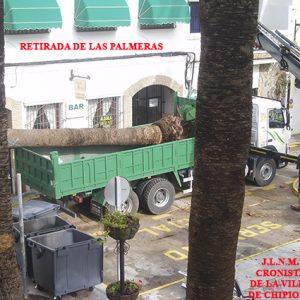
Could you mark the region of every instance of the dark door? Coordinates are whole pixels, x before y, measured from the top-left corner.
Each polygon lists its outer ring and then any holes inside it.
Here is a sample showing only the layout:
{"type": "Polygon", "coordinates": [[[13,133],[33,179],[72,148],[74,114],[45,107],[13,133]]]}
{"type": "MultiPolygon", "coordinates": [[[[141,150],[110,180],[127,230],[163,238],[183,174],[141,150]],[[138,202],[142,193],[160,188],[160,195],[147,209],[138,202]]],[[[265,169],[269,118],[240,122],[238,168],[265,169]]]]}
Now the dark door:
{"type": "Polygon", "coordinates": [[[133,106],[132,104],[133,112],[133,126],[141,125],[143,124],[152,123],[158,120],[162,117],[163,113],[164,95],[164,86],[160,85],[153,85],[143,89],[136,94],[133,98],[133,106]]]}

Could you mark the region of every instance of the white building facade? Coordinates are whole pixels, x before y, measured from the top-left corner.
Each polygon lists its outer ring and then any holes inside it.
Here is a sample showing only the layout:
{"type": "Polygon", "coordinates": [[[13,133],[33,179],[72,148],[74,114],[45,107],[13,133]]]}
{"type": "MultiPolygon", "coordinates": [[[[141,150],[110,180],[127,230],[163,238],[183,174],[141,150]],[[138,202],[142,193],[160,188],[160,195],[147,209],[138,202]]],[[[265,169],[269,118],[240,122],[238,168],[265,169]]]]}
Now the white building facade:
{"type": "MultiPolygon", "coordinates": [[[[175,93],[187,97],[192,90],[196,89],[199,64],[201,25],[199,21],[199,2],[182,0],[119,0],[114,2],[101,0],[42,0],[44,7],[35,8],[34,13],[30,4],[31,0],[26,1],[28,7],[21,9],[12,5],[17,1],[5,0],[6,43],[5,64],[5,79],[7,107],[11,112],[11,127],[16,128],[52,128],[125,127],[153,122],[164,115],[173,112],[173,98],[175,93]],[[24,11],[28,12],[30,16],[26,20],[24,11]],[[46,18],[48,24],[42,24],[46,18]],[[35,16],[36,21],[31,23],[35,16]]],[[[292,1],[266,0],[260,4],[260,20],[266,25],[280,30],[289,37],[293,34],[294,26],[292,1]],[[274,20],[280,21],[277,26],[274,20]]],[[[253,89],[260,89],[261,66],[271,64],[275,62],[272,58],[258,55],[262,52],[258,50],[254,64],[253,79],[253,89]]]]}

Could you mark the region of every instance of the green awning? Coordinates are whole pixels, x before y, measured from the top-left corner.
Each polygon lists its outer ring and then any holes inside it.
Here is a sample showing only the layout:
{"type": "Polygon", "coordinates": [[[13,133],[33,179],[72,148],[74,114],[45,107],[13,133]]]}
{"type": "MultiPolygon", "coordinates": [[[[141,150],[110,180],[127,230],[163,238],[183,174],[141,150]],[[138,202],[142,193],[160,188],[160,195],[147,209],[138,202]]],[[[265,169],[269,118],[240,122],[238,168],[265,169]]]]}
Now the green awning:
{"type": "Polygon", "coordinates": [[[74,17],[75,21],[75,27],[91,27],[95,28],[100,27],[107,27],[130,26],[130,18],[129,9],[127,4],[125,0],[75,0],[75,13],[74,17]]]}
{"type": "Polygon", "coordinates": [[[189,7],[185,0],[139,0],[139,24],[154,25],[175,23],[178,22],[189,23],[190,21],[189,7]]]}
{"type": "Polygon", "coordinates": [[[62,28],[62,21],[60,9],[56,1],[57,0],[4,0],[4,30],[22,30],[39,29],[62,28]]]}

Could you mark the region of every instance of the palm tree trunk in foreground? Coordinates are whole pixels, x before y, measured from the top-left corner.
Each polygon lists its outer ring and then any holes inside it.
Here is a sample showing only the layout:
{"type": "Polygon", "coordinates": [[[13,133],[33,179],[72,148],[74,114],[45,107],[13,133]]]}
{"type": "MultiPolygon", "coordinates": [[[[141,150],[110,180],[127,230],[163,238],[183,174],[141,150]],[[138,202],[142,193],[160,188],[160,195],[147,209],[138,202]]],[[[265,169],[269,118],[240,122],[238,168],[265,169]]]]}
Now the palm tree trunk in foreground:
{"type": "Polygon", "coordinates": [[[10,198],[10,184],[8,176],[9,174],[9,159],[8,161],[9,154],[7,144],[7,137],[8,115],[5,106],[4,68],[4,42],[3,19],[3,1],[1,1],[0,6],[0,300],[14,300],[23,299],[20,292],[20,276],[17,267],[14,243],[14,240],[12,236],[12,208],[10,198]]]}
{"type": "Polygon", "coordinates": [[[99,145],[145,145],[158,144],[164,142],[176,140],[183,138],[185,134],[179,117],[171,116],[166,116],[153,124],[148,126],[119,129],[105,129],[101,128],[79,129],[32,129],[28,130],[22,129],[10,129],[8,132],[8,143],[10,148],[25,147],[41,147],[54,146],[61,147],[76,146],[99,145]]]}
{"type": "Polygon", "coordinates": [[[200,73],[199,71],[195,145],[195,170],[189,230],[189,249],[187,291],[187,300],[232,300],[235,269],[236,250],[241,220],[244,197],[244,176],[251,133],[251,114],[252,106],[251,101],[253,52],[254,38],[256,33],[258,0],[200,0],[201,46],[200,73]]]}

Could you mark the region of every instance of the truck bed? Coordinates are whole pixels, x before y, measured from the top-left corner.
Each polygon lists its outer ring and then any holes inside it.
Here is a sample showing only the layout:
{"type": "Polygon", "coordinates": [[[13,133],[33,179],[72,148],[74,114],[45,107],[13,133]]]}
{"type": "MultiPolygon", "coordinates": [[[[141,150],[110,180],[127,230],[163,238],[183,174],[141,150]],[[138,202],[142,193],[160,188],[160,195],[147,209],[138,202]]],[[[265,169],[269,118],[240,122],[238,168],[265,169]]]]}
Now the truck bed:
{"type": "Polygon", "coordinates": [[[49,149],[42,148],[30,149],[21,148],[15,150],[15,154],[16,168],[17,172],[22,174],[22,182],[49,197],[58,200],[65,196],[69,196],[75,194],[99,189],[104,187],[111,178],[117,176],[122,176],[131,181],[172,172],[177,176],[179,170],[193,166],[194,158],[194,139],[190,138],[177,141],[166,143],[130,149],[119,148],[107,146],[71,148],[49,149]]]}

